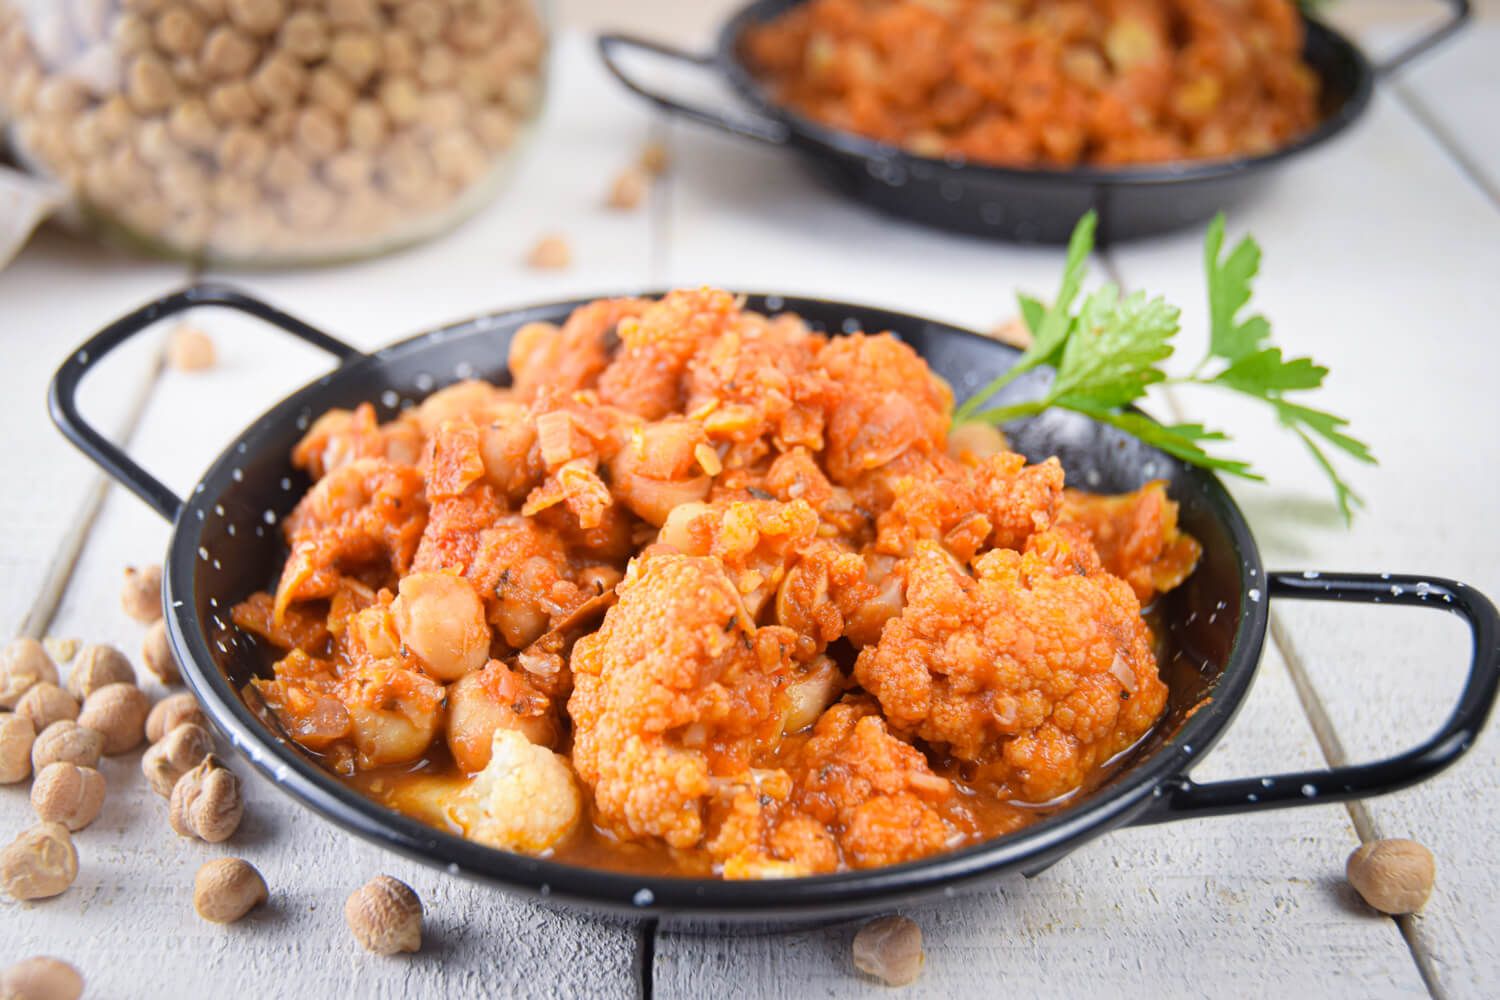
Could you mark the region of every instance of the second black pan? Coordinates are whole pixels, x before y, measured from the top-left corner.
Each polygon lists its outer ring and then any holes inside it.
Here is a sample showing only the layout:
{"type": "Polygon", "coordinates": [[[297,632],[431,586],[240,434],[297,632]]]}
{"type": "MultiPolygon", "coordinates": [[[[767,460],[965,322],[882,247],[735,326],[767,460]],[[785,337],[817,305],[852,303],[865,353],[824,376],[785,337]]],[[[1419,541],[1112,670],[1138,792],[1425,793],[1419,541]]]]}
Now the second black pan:
{"type": "Polygon", "coordinates": [[[1304,57],[1321,80],[1322,120],[1316,128],[1293,143],[1264,155],[1114,168],[1007,168],[917,156],[900,148],[819,124],[773,102],[740,58],[740,39],[748,26],[766,21],[805,0],[755,0],[724,23],[713,53],[692,54],[655,42],[615,33],[598,38],[599,51],[607,69],[629,89],[668,111],[740,136],[796,151],[813,169],[845,194],[882,210],[943,229],[1027,243],[1065,243],[1080,215],[1096,209],[1100,242],[1129,240],[1199,223],[1251,192],[1284,164],[1344,131],[1366,111],[1376,78],[1394,72],[1460,29],[1470,16],[1470,0],[1447,0],[1451,11],[1442,24],[1377,65],[1338,32],[1307,16],[1304,57]],[[729,83],[746,106],[739,110],[722,111],[679,100],[628,72],[620,56],[632,51],[711,71],[729,83]]]}

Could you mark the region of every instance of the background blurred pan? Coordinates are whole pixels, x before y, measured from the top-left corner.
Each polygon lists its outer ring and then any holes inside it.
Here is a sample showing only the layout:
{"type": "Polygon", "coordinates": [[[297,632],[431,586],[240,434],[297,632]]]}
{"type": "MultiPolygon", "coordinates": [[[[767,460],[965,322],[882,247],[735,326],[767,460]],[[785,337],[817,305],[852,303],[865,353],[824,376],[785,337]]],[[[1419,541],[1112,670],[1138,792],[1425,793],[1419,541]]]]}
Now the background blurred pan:
{"type": "Polygon", "coordinates": [[[816,171],[849,196],[896,215],[945,229],[1022,242],[1065,243],[1077,219],[1090,208],[1098,210],[1100,240],[1120,242],[1201,222],[1258,186],[1283,164],[1331,139],[1357,120],[1367,109],[1375,79],[1395,72],[1459,30],[1470,19],[1470,0],[1446,0],[1450,9],[1443,22],[1381,63],[1374,63],[1339,32],[1307,16],[1304,56],[1321,81],[1322,123],[1295,142],[1264,155],[1126,167],[1008,168],[914,155],[898,147],[827,127],[775,104],[741,59],[739,41],[746,28],[773,18],[804,0],[755,0],[723,25],[714,52],[696,55],[653,41],[611,33],[598,38],[599,53],[610,72],[631,90],[668,111],[737,135],[797,151],[816,171]],[[729,83],[747,107],[727,112],[679,100],[629,74],[619,57],[630,50],[710,71],[729,83]]]}

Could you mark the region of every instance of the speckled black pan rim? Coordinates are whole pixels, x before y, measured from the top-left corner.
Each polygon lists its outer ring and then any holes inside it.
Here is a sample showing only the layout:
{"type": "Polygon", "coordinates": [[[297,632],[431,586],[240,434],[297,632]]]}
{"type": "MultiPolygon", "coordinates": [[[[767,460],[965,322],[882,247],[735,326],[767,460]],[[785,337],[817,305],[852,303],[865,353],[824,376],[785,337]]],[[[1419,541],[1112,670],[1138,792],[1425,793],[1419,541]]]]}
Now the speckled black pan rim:
{"type": "MultiPolygon", "coordinates": [[[[728,921],[797,921],[854,914],[957,892],[965,885],[1007,873],[1036,871],[1099,834],[1146,816],[1223,733],[1237,711],[1257,668],[1267,625],[1267,602],[1245,598],[1254,580],[1265,580],[1257,547],[1238,507],[1214,475],[1195,469],[1185,470],[1223,525],[1235,551],[1242,601],[1230,653],[1210,701],[1164,744],[1135,762],[1108,787],[1021,831],[973,847],[898,866],[848,873],[764,882],[638,876],[581,867],[499,851],[421,824],[358,795],[281,741],[253,715],[216,664],[191,595],[204,519],[244,464],[257,431],[323,412],[329,385],[347,380],[370,380],[385,360],[397,360],[478,329],[562,317],[591,297],[500,312],[429,331],[350,362],[286,397],[230,443],[186,500],[175,524],[167,558],[164,593],[171,640],[188,682],[210,716],[252,766],[317,813],[361,837],[420,862],[512,891],[590,910],[645,916],[678,915],[728,921]]],[[[999,359],[1015,351],[959,327],[885,309],[791,295],[749,295],[751,305],[801,312],[823,309],[864,317],[869,329],[932,329],[982,342],[999,359]]],[[[1161,462],[1178,469],[1177,461],[1161,455],[1161,462]]],[[[628,293],[655,296],[657,291],[628,293]]]]}
{"type": "Polygon", "coordinates": [[[952,158],[923,157],[896,146],[823,125],[774,101],[740,58],[739,42],[747,27],[765,21],[805,0],[757,0],[732,15],[720,29],[716,49],[716,65],[738,94],[762,114],[779,122],[806,145],[829,148],[843,155],[929,177],[959,172],[968,179],[981,180],[987,177],[1007,182],[1072,183],[1082,186],[1146,186],[1214,179],[1246,173],[1270,166],[1315,147],[1341,133],[1364,113],[1372,97],[1374,74],[1369,61],[1356,46],[1337,31],[1304,14],[1303,19],[1309,38],[1355,67],[1356,88],[1313,129],[1292,142],[1260,155],[1109,168],[1079,167],[1064,169],[1002,167],[952,158]]]}

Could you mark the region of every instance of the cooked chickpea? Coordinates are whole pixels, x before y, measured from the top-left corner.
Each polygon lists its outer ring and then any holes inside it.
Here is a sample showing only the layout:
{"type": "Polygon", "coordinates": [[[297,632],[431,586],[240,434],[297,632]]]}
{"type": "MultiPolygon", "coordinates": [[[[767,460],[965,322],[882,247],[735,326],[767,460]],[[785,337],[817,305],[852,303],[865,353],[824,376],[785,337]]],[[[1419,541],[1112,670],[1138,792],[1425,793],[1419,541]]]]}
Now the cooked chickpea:
{"type": "Polygon", "coordinates": [[[177,726],[148,749],[142,758],[142,771],[153,790],[165,798],[170,798],[179,779],[198,765],[214,751],[213,739],[207,730],[197,724],[185,723],[177,726]]]}
{"type": "Polygon", "coordinates": [[[169,821],[175,832],[184,837],[195,837],[211,843],[221,842],[233,834],[242,819],[244,808],[239,778],[211,753],[202,762],[179,778],[170,795],[169,821]]]}
{"type": "Polygon", "coordinates": [[[572,262],[572,253],[570,245],[565,237],[556,234],[543,237],[533,247],[527,257],[527,264],[534,269],[566,269],[572,262]]]}
{"type": "Polygon", "coordinates": [[[150,709],[150,700],[138,687],[129,683],[112,683],[97,689],[88,696],[77,716],[78,723],[101,733],[104,738],[104,752],[110,756],[128,752],[138,746],[144,738],[145,721],[150,709]]]}
{"type": "Polygon", "coordinates": [[[107,791],[104,778],[97,770],[64,761],[50,763],[37,774],[31,790],[31,803],[40,821],[63,824],[69,831],[77,831],[86,827],[98,817],[107,791]]]}
{"type": "Polygon", "coordinates": [[[1406,839],[1385,839],[1364,844],[1350,855],[1346,867],[1346,876],[1350,884],[1370,906],[1384,913],[1395,915],[1414,913],[1422,909],[1430,896],[1435,880],[1435,861],[1431,851],[1417,841],[1406,839]]]}
{"type": "Polygon", "coordinates": [[[950,432],[947,442],[947,450],[950,457],[959,460],[968,459],[972,461],[985,459],[991,456],[1008,450],[1008,444],[1002,432],[992,425],[975,421],[957,424],[950,432]]]}
{"type": "Polygon", "coordinates": [[[429,673],[440,680],[451,681],[483,666],[488,659],[491,637],[482,602],[471,584],[461,577],[442,572],[413,573],[401,579],[397,597],[392,607],[395,625],[403,643],[422,660],[429,673]]]}
{"type": "Polygon", "coordinates": [[[550,747],[558,741],[558,724],[554,713],[518,675],[504,664],[496,661],[483,669],[464,676],[448,688],[447,742],[456,762],[465,771],[471,773],[481,770],[489,763],[494,733],[501,729],[517,731],[535,744],[550,747]],[[516,707],[525,704],[528,696],[539,705],[536,714],[521,714],[516,707]]]}
{"type": "Polygon", "coordinates": [[[29,718],[10,713],[2,713],[0,717],[0,784],[11,784],[25,780],[32,772],[32,754],[36,733],[33,725],[29,718]]]}
{"type": "Polygon", "coordinates": [[[103,752],[104,738],[102,734],[75,721],[63,719],[52,723],[36,737],[31,749],[31,767],[33,772],[38,774],[50,764],[56,762],[68,762],[80,767],[96,767],[103,752]]]}
{"type": "Polygon", "coordinates": [[[199,868],[194,881],[194,908],[200,917],[211,922],[222,924],[234,923],[268,899],[268,889],[264,879],[255,867],[245,860],[237,858],[216,858],[205,863],[199,868]]]}
{"type": "Polygon", "coordinates": [[[0,708],[14,709],[25,694],[38,683],[57,683],[58,675],[55,665],[40,642],[32,638],[22,637],[10,641],[0,655],[0,708]]]}
{"type": "MultiPolygon", "coordinates": [[[[194,326],[184,323],[174,329],[169,339],[166,350],[167,362],[174,369],[186,372],[198,372],[212,368],[216,362],[214,342],[206,333],[194,326]]],[[[158,611],[160,599],[158,592],[158,611]]]]}
{"type": "Polygon", "coordinates": [[[346,922],[351,932],[360,945],[375,954],[392,955],[403,952],[415,952],[420,949],[423,911],[421,901],[408,885],[390,876],[379,875],[348,897],[344,910],[346,922]]]}
{"type": "Polygon", "coordinates": [[[925,960],[920,927],[908,918],[900,916],[888,916],[867,923],[857,933],[853,941],[853,962],[857,969],[891,986],[905,986],[915,981],[920,974],[925,960]]]}
{"type": "Polygon", "coordinates": [[[15,708],[16,714],[27,718],[39,732],[60,719],[77,719],[79,714],[78,702],[54,683],[42,682],[31,687],[21,698],[15,708]]]}
{"type": "Polygon", "coordinates": [[[67,828],[56,822],[43,822],[25,830],[0,853],[0,881],[9,895],[18,900],[33,900],[59,895],[71,885],[77,876],[78,857],[67,828]]]}
{"type": "Polygon", "coordinates": [[[180,682],[180,670],[170,647],[165,619],[160,619],[148,629],[142,648],[143,661],[150,672],[164,685],[172,685],[180,682]]]}
{"type": "Polygon", "coordinates": [[[0,973],[0,995],[10,1000],[80,1000],[84,987],[83,977],[72,965],[53,957],[32,957],[16,963],[0,973]]]}
{"type": "Polygon", "coordinates": [[[156,703],[148,714],[146,722],[146,737],[152,743],[158,742],[179,725],[192,724],[207,728],[207,721],[193,694],[189,692],[180,692],[169,696],[156,703]]]}
{"type": "Polygon", "coordinates": [[[91,644],[83,649],[70,669],[66,689],[71,696],[81,702],[96,690],[109,684],[135,682],[135,672],[128,660],[120,651],[111,646],[103,644],[91,644]]]}

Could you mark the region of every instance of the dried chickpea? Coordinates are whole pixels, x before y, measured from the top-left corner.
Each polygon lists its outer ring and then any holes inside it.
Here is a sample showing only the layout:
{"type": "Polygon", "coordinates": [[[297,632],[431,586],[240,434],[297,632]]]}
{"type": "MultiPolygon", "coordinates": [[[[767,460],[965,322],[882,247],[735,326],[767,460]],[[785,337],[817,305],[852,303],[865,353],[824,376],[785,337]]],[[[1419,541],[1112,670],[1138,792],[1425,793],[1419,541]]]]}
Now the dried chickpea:
{"type": "Polygon", "coordinates": [[[89,695],[77,717],[79,724],[96,730],[104,736],[104,752],[109,755],[125,753],[137,747],[144,740],[144,724],[150,708],[149,698],[137,687],[129,683],[113,683],[97,689],[89,695]]]}
{"type": "Polygon", "coordinates": [[[670,164],[670,155],[665,145],[654,141],[646,144],[641,150],[638,163],[641,169],[652,176],[660,176],[665,174],[670,164]]]}
{"type": "Polygon", "coordinates": [[[180,670],[170,647],[165,619],[162,619],[153,624],[148,630],[143,642],[142,657],[147,668],[163,685],[172,685],[180,682],[180,670]]]}
{"type": "Polygon", "coordinates": [[[215,156],[220,169],[237,178],[254,178],[263,170],[269,158],[270,152],[269,144],[259,131],[242,125],[236,125],[223,132],[215,156]]]}
{"type": "Polygon", "coordinates": [[[197,13],[186,4],[177,4],[167,8],[157,15],[153,27],[153,36],[158,49],[164,52],[179,56],[191,55],[197,52],[203,43],[206,33],[205,25],[197,13]]]}
{"type": "Polygon", "coordinates": [[[378,97],[382,108],[391,121],[399,125],[411,124],[420,113],[422,106],[420,92],[414,81],[406,77],[389,77],[383,81],[378,90],[378,97]]]}
{"type": "Polygon", "coordinates": [[[379,66],[381,46],[377,37],[365,31],[355,30],[344,30],[335,35],[330,45],[328,56],[329,63],[357,86],[361,86],[367,82],[379,66]]]}
{"type": "Polygon", "coordinates": [[[307,71],[296,59],[284,53],[276,52],[264,59],[249,80],[250,89],[255,98],[268,108],[288,108],[295,105],[302,93],[306,83],[307,71]]]}
{"type": "Polygon", "coordinates": [[[45,822],[60,823],[70,831],[77,831],[86,827],[96,819],[102,807],[106,791],[105,779],[97,770],[58,760],[48,765],[37,774],[31,790],[31,803],[39,819],[45,822]]]}
{"type": "Polygon", "coordinates": [[[226,7],[229,16],[237,26],[252,35],[259,36],[269,35],[277,29],[286,15],[286,0],[227,0],[226,7]]]}
{"type": "Polygon", "coordinates": [[[12,897],[19,900],[32,900],[55,896],[66,890],[76,878],[78,859],[67,827],[55,822],[43,822],[25,830],[0,853],[0,882],[12,897]]]}
{"type": "Polygon", "coordinates": [[[65,719],[54,722],[37,735],[31,749],[31,770],[38,775],[49,765],[56,762],[66,762],[82,767],[96,768],[104,748],[103,735],[72,720],[65,719]]]}
{"type": "Polygon", "coordinates": [[[11,784],[25,780],[32,772],[31,758],[36,734],[30,719],[10,713],[2,713],[0,717],[0,784],[11,784]]]}
{"type": "Polygon", "coordinates": [[[542,238],[534,245],[527,257],[527,262],[530,267],[537,269],[565,269],[571,264],[571,248],[566,238],[559,235],[550,235],[542,238]]]}
{"type": "Polygon", "coordinates": [[[1024,350],[1030,346],[1032,339],[1032,335],[1024,320],[1020,316],[1012,318],[992,328],[987,335],[1000,342],[1019,349],[1024,350]]]}
{"type": "Polygon", "coordinates": [[[202,762],[179,778],[170,795],[169,821],[175,832],[184,837],[196,837],[211,843],[221,842],[233,834],[243,817],[243,804],[239,779],[217,756],[210,754],[202,762]]]}
{"type": "Polygon", "coordinates": [[[80,640],[73,638],[61,638],[48,636],[42,640],[43,649],[55,663],[68,663],[76,656],[82,646],[80,640]]]}
{"type": "Polygon", "coordinates": [[[220,80],[240,80],[256,63],[260,56],[260,48],[255,42],[228,24],[220,24],[211,30],[204,44],[202,52],[202,69],[208,77],[220,80]]]}
{"type": "Polygon", "coordinates": [[[312,71],[308,85],[308,95],[310,102],[341,116],[347,116],[358,99],[358,90],[337,70],[324,65],[312,71]]]}
{"type": "Polygon", "coordinates": [[[920,927],[913,921],[903,916],[889,916],[866,923],[858,932],[853,941],[853,962],[857,969],[891,986],[903,986],[914,982],[920,974],[925,960],[920,927]]]}
{"type": "Polygon", "coordinates": [[[1350,884],[1370,906],[1384,913],[1395,915],[1414,913],[1422,909],[1430,896],[1435,878],[1435,861],[1431,851],[1417,841],[1406,839],[1385,839],[1364,844],[1350,855],[1346,867],[1346,876],[1350,884]]]}
{"type": "MultiPolygon", "coordinates": [[[[158,563],[143,568],[127,567],[124,572],[124,581],[121,598],[122,606],[128,615],[138,621],[149,624],[162,618],[161,590],[162,582],[162,568],[158,563]]],[[[191,105],[179,105],[174,114],[192,106],[191,105]]],[[[117,651],[109,650],[118,656],[117,651]]],[[[107,649],[110,647],[93,647],[107,649]]]]}
{"type": "Polygon", "coordinates": [[[205,101],[193,97],[174,106],[167,119],[168,132],[181,148],[201,153],[213,152],[219,141],[219,128],[205,101]]]}
{"type": "Polygon", "coordinates": [[[250,85],[242,80],[233,80],[210,89],[207,100],[208,106],[215,119],[222,124],[243,123],[251,121],[260,115],[262,108],[250,85]]]}
{"type": "Polygon", "coordinates": [[[614,209],[628,211],[637,208],[647,192],[647,176],[639,168],[629,167],[617,175],[611,186],[608,198],[608,206],[614,209]]]}
{"type": "Polygon", "coordinates": [[[103,644],[91,644],[83,649],[71,667],[67,680],[67,692],[81,703],[94,691],[108,684],[121,683],[135,683],[135,672],[127,658],[118,650],[111,646],[103,644]]]}
{"type": "Polygon", "coordinates": [[[26,959],[16,963],[0,973],[0,995],[10,1000],[80,1000],[84,987],[84,979],[73,966],[56,958],[38,956],[26,959]]]}
{"type": "Polygon", "coordinates": [[[207,728],[207,722],[193,694],[189,692],[179,692],[161,700],[151,709],[146,722],[146,734],[149,741],[155,744],[178,726],[189,723],[207,728]]]}
{"type": "Polygon", "coordinates": [[[214,366],[216,353],[212,339],[200,329],[185,323],[178,326],[171,334],[166,349],[167,363],[176,370],[187,372],[204,371],[214,366]]]}
{"type": "Polygon", "coordinates": [[[254,908],[268,899],[268,889],[264,879],[255,867],[248,862],[237,858],[217,858],[204,863],[197,872],[194,883],[194,908],[200,917],[211,922],[225,924],[236,922],[254,908]]]}
{"type": "Polygon", "coordinates": [[[134,58],[127,69],[126,80],[126,95],[131,105],[138,114],[147,115],[166,111],[177,97],[177,85],[171,70],[165,62],[155,55],[145,54],[134,58]]]}
{"type": "Polygon", "coordinates": [[[342,27],[367,27],[379,24],[381,17],[374,0],[322,0],[331,24],[342,27]]]}
{"type": "Polygon", "coordinates": [[[355,938],[366,950],[383,955],[392,955],[402,952],[415,952],[420,949],[423,909],[419,898],[408,885],[390,876],[381,875],[374,878],[348,897],[344,910],[346,922],[355,938]]]}
{"type": "Polygon", "coordinates": [[[303,9],[295,12],[282,24],[278,36],[278,43],[281,48],[307,63],[313,63],[323,58],[327,53],[330,40],[328,25],[322,13],[315,9],[303,9]]]}
{"type": "Polygon", "coordinates": [[[55,665],[42,644],[33,638],[21,637],[10,641],[0,655],[0,708],[14,709],[24,694],[37,684],[44,682],[56,684],[58,675],[55,665]]]}
{"type": "Polygon", "coordinates": [[[430,42],[438,38],[446,28],[447,12],[444,6],[432,0],[410,0],[400,4],[396,17],[398,23],[418,41],[430,42]]]}
{"type": "Polygon", "coordinates": [[[170,798],[179,779],[198,765],[214,751],[213,739],[206,729],[194,723],[184,723],[177,726],[147,750],[142,759],[142,771],[153,790],[165,798],[170,798]]]}
{"type": "Polygon", "coordinates": [[[350,144],[354,148],[367,151],[376,149],[383,143],[388,131],[386,114],[382,105],[368,100],[360,100],[350,109],[347,121],[347,128],[350,144]]]}
{"type": "Polygon", "coordinates": [[[282,194],[287,194],[306,183],[311,173],[309,164],[293,150],[285,146],[278,146],[272,152],[263,178],[268,188],[282,194]]]}
{"type": "Polygon", "coordinates": [[[299,113],[296,126],[296,140],[301,151],[313,160],[324,160],[340,149],[344,141],[340,122],[333,112],[324,107],[312,106],[304,109],[299,113]]]}
{"type": "Polygon", "coordinates": [[[60,719],[77,719],[79,712],[78,702],[56,684],[41,682],[30,688],[22,697],[15,707],[16,714],[28,719],[39,732],[60,719]]]}

